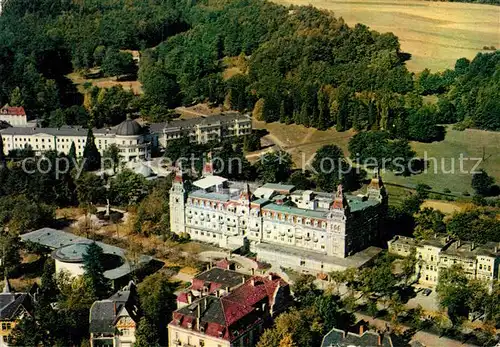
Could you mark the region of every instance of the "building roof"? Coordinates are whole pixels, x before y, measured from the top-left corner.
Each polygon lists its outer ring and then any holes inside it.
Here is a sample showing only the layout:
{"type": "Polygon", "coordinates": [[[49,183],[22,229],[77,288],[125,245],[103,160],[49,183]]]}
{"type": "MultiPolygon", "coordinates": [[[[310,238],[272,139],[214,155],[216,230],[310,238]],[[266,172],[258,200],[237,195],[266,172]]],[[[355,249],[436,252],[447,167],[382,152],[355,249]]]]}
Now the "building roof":
{"type": "Polygon", "coordinates": [[[258,188],[253,193],[255,197],[266,199],[270,199],[275,193],[275,190],[270,188],[267,188],[263,186],[258,188]]]}
{"type": "Polygon", "coordinates": [[[203,189],[207,189],[212,187],[222,185],[225,181],[226,183],[227,179],[220,176],[208,176],[206,177],[201,179],[193,182],[193,185],[203,189]]]}
{"type": "Polygon", "coordinates": [[[124,121],[116,126],[115,133],[120,136],[133,136],[138,135],[142,132],[142,128],[135,120],[127,119],[124,121]]]}
{"type": "Polygon", "coordinates": [[[339,329],[334,328],[324,336],[321,347],[374,347],[378,346],[385,347],[393,347],[392,339],[389,334],[380,334],[373,331],[363,331],[362,334],[356,333],[350,331],[346,333],[339,329]],[[381,341],[378,340],[380,336],[381,341]]]}
{"type": "Polygon", "coordinates": [[[211,336],[231,341],[253,326],[264,319],[263,313],[259,304],[264,301],[269,305],[273,304],[275,290],[280,286],[288,287],[287,283],[277,276],[265,277],[253,276],[243,284],[222,297],[210,295],[202,297],[191,304],[183,307],[175,311],[173,315],[173,320],[170,324],[193,330],[211,336]],[[199,318],[199,327],[197,322],[199,318]]]}
{"type": "MultiPolygon", "coordinates": [[[[51,128],[29,127],[11,127],[1,130],[0,129],[0,134],[5,135],[13,135],[28,136],[37,135],[60,136],[77,136],[86,137],[88,133],[88,129],[83,127],[77,126],[63,126],[59,128],[51,128]]],[[[115,135],[115,128],[104,128],[98,129],[94,128],[93,131],[94,135],[98,136],[101,135],[115,135]]]]}
{"type": "Polygon", "coordinates": [[[282,194],[290,194],[295,188],[295,186],[293,185],[289,185],[278,183],[267,183],[262,186],[263,188],[267,188],[282,194]]]}
{"type": "Polygon", "coordinates": [[[485,244],[480,244],[468,241],[455,241],[449,245],[449,246],[442,250],[443,254],[457,257],[461,258],[465,258],[474,259],[478,256],[499,257],[500,253],[498,249],[498,244],[493,242],[489,242],[485,244]]]}
{"type": "Polygon", "coordinates": [[[84,256],[87,252],[88,247],[91,242],[80,243],[70,244],[57,249],[52,252],[52,256],[56,259],[63,262],[68,263],[79,263],[83,262],[84,256]]]}
{"type": "Polygon", "coordinates": [[[250,117],[236,112],[229,112],[216,115],[197,117],[198,118],[182,119],[178,119],[167,122],[155,123],[150,124],[149,128],[152,133],[158,133],[167,132],[170,130],[185,129],[189,129],[197,125],[202,126],[208,126],[232,122],[236,120],[246,120],[251,121],[250,117]]]}
{"type": "Polygon", "coordinates": [[[135,284],[130,281],[128,285],[114,294],[108,299],[97,301],[95,301],[91,307],[89,319],[90,320],[89,329],[90,333],[115,333],[115,324],[121,313],[133,319],[137,323],[139,319],[139,308],[137,294],[135,288],[135,284]],[[126,311],[123,311],[124,307],[126,311]]]}
{"type": "Polygon", "coordinates": [[[229,193],[223,192],[217,193],[219,192],[207,192],[203,190],[195,190],[197,191],[190,192],[188,196],[194,198],[198,198],[212,200],[216,201],[225,202],[229,201],[231,199],[231,195],[229,193]]]}
{"type": "Polygon", "coordinates": [[[4,286],[2,291],[0,294],[0,320],[7,320],[5,321],[16,319],[21,310],[31,311],[33,305],[31,296],[27,293],[16,293],[12,292],[9,282],[6,277],[4,280],[4,286]]]}
{"type": "MultiPolygon", "coordinates": [[[[34,242],[45,246],[53,250],[69,245],[90,243],[94,241],[67,232],[50,228],[42,228],[37,230],[21,235],[21,240],[34,242]]],[[[128,262],[124,261],[121,265],[113,269],[108,270],[104,272],[105,277],[112,280],[117,279],[129,274],[132,271],[128,262]]],[[[104,253],[119,256],[123,259],[125,259],[125,250],[115,246],[110,245],[97,241],[96,243],[102,248],[104,253]]],[[[151,256],[141,255],[139,261],[140,265],[144,265],[148,263],[153,259],[151,256]]]]}
{"type": "Polygon", "coordinates": [[[272,211],[276,212],[302,216],[312,218],[322,219],[326,218],[328,214],[328,210],[312,210],[299,208],[291,206],[271,203],[264,206],[263,209],[272,211]]]}
{"type": "Polygon", "coordinates": [[[26,116],[26,113],[23,107],[16,107],[10,106],[7,104],[0,109],[0,114],[14,116],[26,116]]]}
{"type": "Polygon", "coordinates": [[[250,276],[245,275],[238,272],[217,267],[213,267],[213,268],[201,273],[193,278],[191,289],[200,290],[204,285],[211,284],[215,284],[220,285],[217,287],[228,287],[232,288],[245,282],[250,276]]]}

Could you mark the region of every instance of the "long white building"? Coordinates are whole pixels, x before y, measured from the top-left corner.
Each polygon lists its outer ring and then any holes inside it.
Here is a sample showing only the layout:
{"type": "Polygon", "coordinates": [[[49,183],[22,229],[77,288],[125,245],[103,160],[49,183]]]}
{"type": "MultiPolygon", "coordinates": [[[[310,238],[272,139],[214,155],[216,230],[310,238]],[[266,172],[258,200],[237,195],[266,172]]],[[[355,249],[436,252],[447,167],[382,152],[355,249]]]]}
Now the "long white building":
{"type": "Polygon", "coordinates": [[[150,131],[158,136],[158,140],[160,145],[165,148],[170,141],[186,137],[193,143],[203,144],[212,141],[220,141],[227,138],[242,136],[251,134],[252,130],[252,121],[250,117],[236,112],[230,112],[217,115],[213,115],[188,119],[179,119],[161,123],[154,123],[150,125],[150,131]]]}
{"type": "MultiPolygon", "coordinates": [[[[0,131],[2,137],[5,153],[16,149],[31,148],[37,154],[43,154],[44,151],[55,150],[59,153],[63,153],[68,154],[73,142],[75,145],[77,156],[82,156],[85,146],[87,137],[88,129],[81,127],[75,127],[66,126],[59,128],[17,127],[10,127],[0,131]]],[[[96,146],[101,154],[114,143],[118,147],[123,161],[127,162],[137,160],[142,160],[148,157],[150,146],[155,144],[155,138],[151,136],[134,120],[128,119],[113,128],[93,129],[96,146]]]]}
{"type": "Polygon", "coordinates": [[[177,173],[170,194],[170,205],[171,231],[178,233],[188,233],[192,239],[215,244],[221,248],[233,249],[247,244],[252,251],[257,253],[257,259],[269,263],[315,273],[362,266],[381,250],[371,246],[380,243],[379,221],[386,208],[387,202],[386,192],[380,177],[374,177],[370,184],[366,195],[356,196],[344,194],[340,185],[335,194],[327,193],[295,190],[295,186],[276,184],[266,184],[252,192],[248,185],[236,182],[228,182],[225,178],[208,174],[200,180],[193,182],[192,187],[188,192],[181,173],[177,173]]]}

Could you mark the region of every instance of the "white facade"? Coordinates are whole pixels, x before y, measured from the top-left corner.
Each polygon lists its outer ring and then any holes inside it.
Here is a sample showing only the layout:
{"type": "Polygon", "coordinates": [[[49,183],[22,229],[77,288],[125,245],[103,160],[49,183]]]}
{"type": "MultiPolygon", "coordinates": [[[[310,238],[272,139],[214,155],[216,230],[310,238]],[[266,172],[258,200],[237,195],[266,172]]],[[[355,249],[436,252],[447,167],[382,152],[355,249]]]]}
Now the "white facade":
{"type": "MultiPolygon", "coordinates": [[[[82,157],[86,143],[88,130],[80,127],[44,128],[30,128],[14,127],[5,129],[0,131],[4,146],[4,150],[7,154],[10,150],[30,148],[38,154],[43,154],[44,151],[54,150],[60,153],[68,154],[73,142],[75,146],[77,157],[82,157]]],[[[101,155],[112,145],[118,146],[120,156],[124,162],[147,159],[149,155],[150,142],[150,137],[142,134],[123,134],[117,131],[117,127],[106,129],[95,129],[93,132],[95,139],[95,144],[101,155]]]]}
{"type": "Polygon", "coordinates": [[[309,270],[321,272],[333,266],[325,266],[328,262],[341,263],[343,267],[349,265],[349,261],[341,260],[369,247],[378,241],[378,220],[380,209],[386,202],[380,180],[380,190],[377,195],[359,197],[344,195],[340,186],[335,194],[293,191],[289,196],[279,194],[294,188],[281,185],[270,185],[277,193],[273,200],[261,199],[254,200],[248,186],[242,189],[223,187],[209,187],[186,192],[182,177],[178,174],[175,179],[170,194],[170,205],[171,231],[178,233],[188,233],[192,239],[213,244],[223,248],[234,248],[248,244],[252,250],[257,252],[259,260],[273,262],[277,259],[272,255],[282,251],[285,256],[280,258],[292,257],[298,267],[303,266],[309,270]],[[269,251],[269,247],[275,247],[276,251],[269,251]],[[300,260],[305,256],[311,261],[300,260]]]}
{"type": "MultiPolygon", "coordinates": [[[[0,109],[0,121],[4,121],[8,123],[13,127],[25,127],[29,126],[26,113],[23,107],[11,107],[6,105],[0,109]]],[[[2,10],[2,0],[0,0],[0,14],[2,10]]]]}
{"type": "Polygon", "coordinates": [[[192,143],[203,144],[212,141],[220,141],[225,138],[242,136],[251,134],[252,130],[252,121],[250,117],[246,115],[242,115],[238,113],[230,113],[225,114],[189,119],[174,120],[169,122],[152,124],[150,127],[153,132],[158,133],[159,143],[162,147],[166,147],[169,141],[179,139],[184,137],[188,137],[192,143]]]}
{"type": "Polygon", "coordinates": [[[432,238],[427,240],[417,241],[414,239],[398,235],[388,242],[390,252],[396,254],[403,256],[408,256],[414,248],[417,261],[416,270],[421,285],[430,287],[434,287],[438,284],[440,271],[455,265],[460,265],[468,278],[482,280],[486,282],[491,282],[500,278],[500,255],[497,244],[490,242],[480,245],[475,244],[472,242],[463,242],[451,239],[448,235],[436,235],[432,238]]]}
{"type": "Polygon", "coordinates": [[[84,275],[84,270],[83,263],[66,262],[60,261],[62,260],[55,259],[55,269],[56,274],[58,274],[62,272],[68,273],[71,277],[82,276],[84,275]]]}

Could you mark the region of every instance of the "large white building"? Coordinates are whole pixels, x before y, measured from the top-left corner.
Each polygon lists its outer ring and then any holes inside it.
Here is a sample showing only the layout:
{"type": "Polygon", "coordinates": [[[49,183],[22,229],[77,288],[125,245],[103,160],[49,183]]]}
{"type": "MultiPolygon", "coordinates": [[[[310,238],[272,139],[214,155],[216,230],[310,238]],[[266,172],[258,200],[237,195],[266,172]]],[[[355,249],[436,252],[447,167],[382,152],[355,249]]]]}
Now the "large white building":
{"type": "MultiPolygon", "coordinates": [[[[4,150],[7,154],[10,150],[30,148],[37,154],[42,154],[46,151],[53,150],[68,154],[73,142],[75,145],[77,156],[82,156],[85,147],[88,131],[86,128],[65,126],[57,128],[19,127],[13,126],[0,131],[3,140],[4,150]]],[[[122,159],[126,162],[146,159],[149,155],[150,147],[156,143],[154,136],[149,135],[136,121],[128,119],[113,128],[93,129],[93,133],[95,138],[95,144],[101,154],[113,144],[118,146],[122,159]]]]}
{"type": "Polygon", "coordinates": [[[250,117],[236,112],[230,112],[217,115],[187,119],[180,119],[162,123],[154,123],[150,125],[150,129],[151,133],[157,134],[159,143],[162,147],[166,147],[169,141],[187,137],[193,143],[203,144],[212,141],[220,141],[225,138],[237,137],[251,134],[252,128],[252,121],[250,117]]]}
{"type": "Polygon", "coordinates": [[[441,235],[437,234],[433,238],[418,241],[412,238],[398,235],[388,242],[388,248],[389,252],[403,256],[409,256],[413,249],[417,260],[416,271],[420,285],[434,287],[438,284],[439,280],[440,271],[453,265],[460,265],[468,278],[481,280],[487,282],[500,279],[500,254],[498,244],[491,242],[480,244],[468,241],[453,240],[449,235],[441,235]]]}
{"type": "Polygon", "coordinates": [[[378,175],[372,179],[366,195],[356,196],[344,194],[340,185],[336,193],[327,193],[295,190],[294,185],[266,184],[252,192],[248,185],[236,182],[228,182],[225,178],[211,175],[209,170],[204,170],[209,174],[192,184],[193,188],[188,191],[179,171],[176,176],[170,194],[170,205],[171,231],[178,233],[188,233],[192,239],[215,244],[220,247],[230,249],[248,245],[252,251],[257,253],[258,260],[293,268],[304,272],[321,273],[353,267],[361,267],[381,250],[372,246],[381,242],[379,223],[381,215],[385,212],[387,201],[386,193],[382,181],[378,175]]]}

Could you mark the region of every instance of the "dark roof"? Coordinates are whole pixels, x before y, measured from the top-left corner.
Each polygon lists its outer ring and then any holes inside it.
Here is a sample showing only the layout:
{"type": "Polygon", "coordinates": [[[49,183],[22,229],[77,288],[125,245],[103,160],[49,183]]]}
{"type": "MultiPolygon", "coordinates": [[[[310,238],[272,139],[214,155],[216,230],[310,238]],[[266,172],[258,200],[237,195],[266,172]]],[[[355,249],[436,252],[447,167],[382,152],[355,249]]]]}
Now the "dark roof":
{"type": "Polygon", "coordinates": [[[16,318],[17,314],[21,308],[23,308],[28,311],[31,311],[32,305],[30,296],[26,293],[0,293],[0,320],[12,320],[16,318]]]}
{"type": "Polygon", "coordinates": [[[125,136],[130,136],[139,135],[142,131],[142,127],[134,120],[128,119],[123,122],[119,124],[116,128],[115,133],[116,131],[116,135],[125,136]]]}
{"type": "Polygon", "coordinates": [[[89,331],[92,333],[114,333],[115,329],[114,326],[121,310],[125,307],[130,317],[136,322],[139,320],[138,299],[134,283],[130,282],[127,286],[114,294],[108,299],[94,302],[90,310],[90,318],[89,331]]]}
{"type": "Polygon", "coordinates": [[[382,343],[380,346],[378,342],[379,334],[372,331],[366,331],[361,335],[354,333],[348,332],[344,338],[345,332],[341,330],[334,328],[328,334],[324,336],[323,341],[321,347],[348,347],[352,346],[361,347],[377,347],[375,346],[391,347],[393,346],[391,338],[388,334],[382,334],[382,343]]]}
{"type": "Polygon", "coordinates": [[[214,267],[194,277],[193,281],[193,285],[199,281],[208,282],[219,284],[223,287],[234,287],[243,284],[244,280],[248,279],[249,276],[233,271],[220,268],[214,267]]]}
{"type": "MultiPolygon", "coordinates": [[[[207,335],[232,341],[255,324],[260,322],[266,318],[264,313],[261,309],[261,303],[265,303],[270,307],[274,305],[275,293],[278,287],[288,288],[288,284],[282,280],[279,276],[273,275],[266,276],[268,277],[253,276],[244,283],[222,296],[212,295],[204,296],[190,304],[175,311],[173,315],[173,321],[169,324],[180,326],[186,329],[193,329],[207,335]],[[199,327],[196,321],[198,316],[200,320],[199,327]]],[[[290,295],[287,290],[285,295],[290,295]]]]}
{"type": "Polygon", "coordinates": [[[0,120],[0,130],[3,129],[11,127],[11,126],[8,122],[0,120]]]}
{"type": "MultiPolygon", "coordinates": [[[[27,135],[44,134],[54,136],[80,136],[85,137],[88,133],[88,129],[83,127],[77,126],[63,126],[59,128],[51,128],[29,127],[11,127],[1,130],[0,134],[5,135],[27,135]]],[[[101,134],[105,135],[107,134],[111,135],[115,134],[115,129],[109,128],[104,128],[100,129],[93,129],[93,134],[101,134]]]]}
{"type": "Polygon", "coordinates": [[[193,127],[197,125],[212,125],[218,123],[224,124],[232,122],[236,120],[251,120],[248,116],[235,112],[225,113],[210,116],[209,115],[196,118],[182,119],[178,119],[167,122],[157,123],[153,123],[149,125],[150,132],[155,133],[161,133],[164,129],[173,128],[179,128],[184,129],[193,127]]]}

